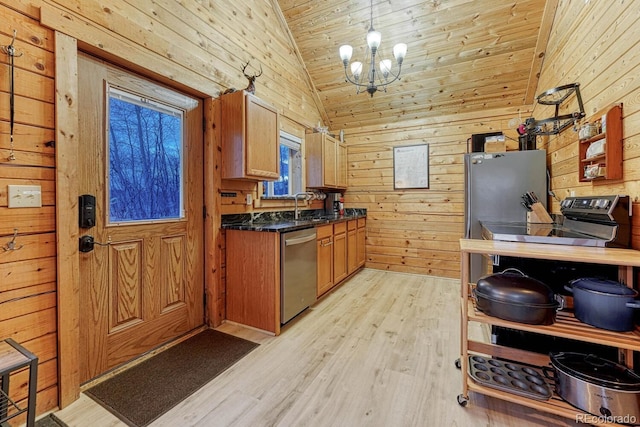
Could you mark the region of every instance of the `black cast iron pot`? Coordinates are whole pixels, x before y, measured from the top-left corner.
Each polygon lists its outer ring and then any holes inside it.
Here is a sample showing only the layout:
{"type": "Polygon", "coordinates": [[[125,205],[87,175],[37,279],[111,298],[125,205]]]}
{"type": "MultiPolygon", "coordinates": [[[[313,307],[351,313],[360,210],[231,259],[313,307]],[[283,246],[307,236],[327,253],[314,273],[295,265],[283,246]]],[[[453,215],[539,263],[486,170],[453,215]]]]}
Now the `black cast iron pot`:
{"type": "Polygon", "coordinates": [[[640,302],[634,299],[639,292],[616,281],[593,278],[581,278],[572,282],[564,288],[573,294],[575,317],[582,322],[596,327],[613,331],[630,331],[634,329],[635,308],[640,308],[640,302]]]}
{"type": "Polygon", "coordinates": [[[487,315],[519,323],[549,325],[555,323],[556,311],[562,308],[560,303],[556,301],[553,290],[546,284],[528,276],[516,269],[511,268],[499,273],[489,275],[478,279],[473,295],[476,300],[476,307],[487,315]]]}

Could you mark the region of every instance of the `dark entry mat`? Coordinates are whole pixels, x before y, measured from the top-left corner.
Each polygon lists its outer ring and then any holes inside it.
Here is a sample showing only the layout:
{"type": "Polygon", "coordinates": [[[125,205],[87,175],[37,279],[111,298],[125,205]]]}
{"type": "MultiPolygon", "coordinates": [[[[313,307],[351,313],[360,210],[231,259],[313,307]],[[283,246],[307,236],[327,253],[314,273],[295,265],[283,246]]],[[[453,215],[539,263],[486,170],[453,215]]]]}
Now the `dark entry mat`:
{"type": "Polygon", "coordinates": [[[214,330],[208,329],[105,381],[84,392],[129,425],[135,427],[142,427],[146,426],[193,393],[254,349],[258,344],[214,330]]]}
{"type": "Polygon", "coordinates": [[[48,416],[38,419],[35,423],[35,427],[69,427],[54,414],[49,414],[48,416]]]}

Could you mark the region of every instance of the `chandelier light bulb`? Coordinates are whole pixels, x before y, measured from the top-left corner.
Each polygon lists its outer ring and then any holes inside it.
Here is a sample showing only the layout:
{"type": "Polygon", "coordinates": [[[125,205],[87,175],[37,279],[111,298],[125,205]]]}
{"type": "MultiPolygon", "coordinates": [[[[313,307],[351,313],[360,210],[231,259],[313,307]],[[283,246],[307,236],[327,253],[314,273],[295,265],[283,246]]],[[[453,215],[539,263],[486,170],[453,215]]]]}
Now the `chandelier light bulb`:
{"type": "Polygon", "coordinates": [[[387,78],[390,72],[392,64],[391,60],[387,59],[385,59],[380,61],[379,66],[380,66],[380,70],[385,78],[387,78]]]}
{"type": "Polygon", "coordinates": [[[341,45],[339,49],[341,59],[345,65],[346,66],[350,60],[352,56],[353,50],[352,46],[348,45],[341,45]]]}
{"type": "Polygon", "coordinates": [[[351,70],[352,74],[356,80],[359,80],[359,78],[362,72],[362,63],[358,61],[351,63],[351,70]]]}
{"type": "Polygon", "coordinates": [[[367,43],[369,47],[372,51],[376,49],[380,46],[381,42],[381,33],[377,31],[373,30],[373,28],[372,28],[368,31],[367,36],[367,43]]]}
{"type": "Polygon", "coordinates": [[[395,57],[398,64],[402,64],[403,60],[406,55],[407,49],[407,45],[403,43],[399,43],[395,45],[393,49],[393,53],[395,57]]]}

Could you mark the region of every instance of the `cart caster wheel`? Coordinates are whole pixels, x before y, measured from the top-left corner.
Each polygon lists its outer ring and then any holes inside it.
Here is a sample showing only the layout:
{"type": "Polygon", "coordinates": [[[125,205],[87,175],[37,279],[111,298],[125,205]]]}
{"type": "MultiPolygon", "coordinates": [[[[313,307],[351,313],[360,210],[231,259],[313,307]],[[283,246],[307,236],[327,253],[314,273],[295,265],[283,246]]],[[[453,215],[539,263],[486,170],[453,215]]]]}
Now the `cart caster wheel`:
{"type": "Polygon", "coordinates": [[[469,401],[469,398],[465,397],[465,396],[461,394],[457,396],[457,401],[460,406],[465,407],[466,407],[469,401]]]}
{"type": "Polygon", "coordinates": [[[461,369],[461,361],[458,357],[458,359],[456,359],[454,363],[456,368],[459,369],[461,369]]]}

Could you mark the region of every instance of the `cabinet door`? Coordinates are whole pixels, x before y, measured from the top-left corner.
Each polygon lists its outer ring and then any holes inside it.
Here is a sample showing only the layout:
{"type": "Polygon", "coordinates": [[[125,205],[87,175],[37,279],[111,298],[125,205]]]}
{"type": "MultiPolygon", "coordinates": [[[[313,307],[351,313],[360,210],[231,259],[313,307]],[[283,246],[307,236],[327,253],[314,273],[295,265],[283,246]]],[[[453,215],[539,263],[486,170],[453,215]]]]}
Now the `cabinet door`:
{"type": "Polygon", "coordinates": [[[334,235],[334,284],[337,284],[345,278],[347,277],[347,252],[346,254],[347,247],[346,232],[342,232],[342,233],[334,235]]]}
{"type": "Polygon", "coordinates": [[[323,170],[324,186],[329,187],[335,187],[337,184],[336,165],[337,167],[337,151],[338,141],[328,135],[324,135],[323,142],[323,170]]]}
{"type": "Polygon", "coordinates": [[[278,117],[277,112],[273,108],[254,96],[246,94],[246,138],[245,145],[246,167],[246,174],[249,176],[277,179],[279,176],[279,134],[278,117]]]}
{"type": "Polygon", "coordinates": [[[317,296],[320,296],[332,288],[333,284],[333,241],[332,236],[317,240],[317,296]]]}
{"type": "Polygon", "coordinates": [[[358,268],[357,253],[357,220],[348,221],[347,244],[347,269],[348,275],[352,273],[358,268]]]}
{"type": "Polygon", "coordinates": [[[343,189],[347,189],[347,148],[346,144],[338,142],[337,145],[337,150],[336,161],[337,159],[336,167],[337,183],[337,187],[343,189]]]}
{"type": "Polygon", "coordinates": [[[365,223],[365,219],[359,219],[358,222],[357,236],[356,255],[358,268],[364,266],[366,258],[365,247],[366,242],[365,223]],[[359,225],[362,224],[362,226],[359,225]]]}

